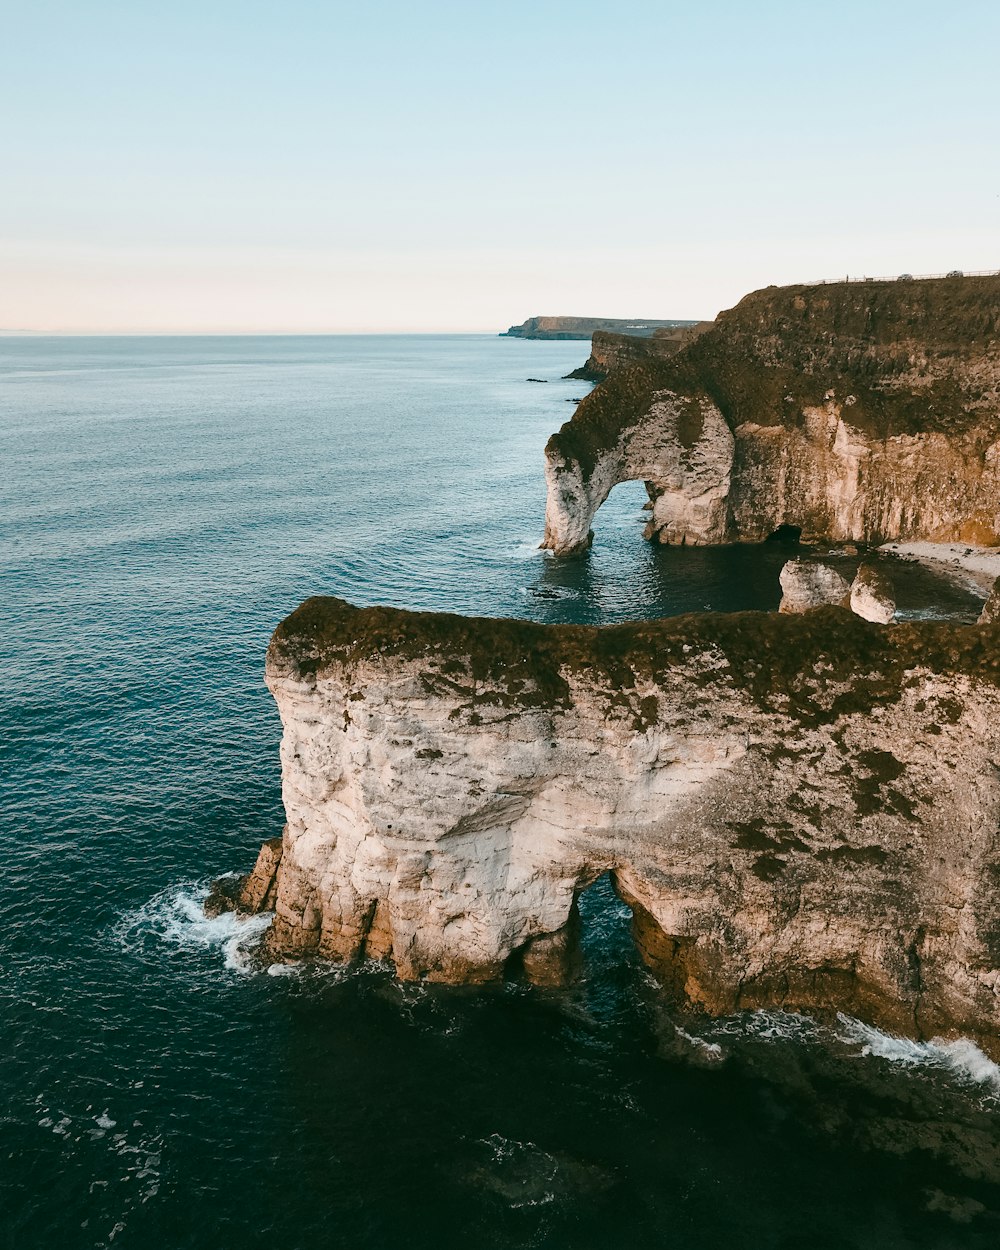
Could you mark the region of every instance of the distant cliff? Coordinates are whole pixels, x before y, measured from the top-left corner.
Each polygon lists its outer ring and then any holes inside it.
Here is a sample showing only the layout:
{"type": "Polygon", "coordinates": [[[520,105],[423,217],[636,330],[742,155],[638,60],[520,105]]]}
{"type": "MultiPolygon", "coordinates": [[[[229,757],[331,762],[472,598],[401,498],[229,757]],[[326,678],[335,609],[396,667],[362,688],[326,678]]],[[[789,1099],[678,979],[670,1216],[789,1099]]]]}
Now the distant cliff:
{"type": "Polygon", "coordinates": [[[548,493],[544,546],[564,554],[587,548],[594,514],[617,482],[643,479],[654,504],[646,535],[666,543],[705,544],[761,540],[784,525],[800,529],[804,538],[874,542],[896,539],[1000,544],[1000,276],[770,288],[753,293],[667,360],[648,355],[613,370],[546,446],[548,493]]]}
{"type": "Polygon", "coordinates": [[[590,356],[585,364],[565,375],[570,378],[596,382],[603,381],[613,370],[651,359],[666,359],[674,355],[700,334],[711,328],[714,322],[698,322],[667,328],[656,329],[652,334],[623,333],[599,330],[593,333],[590,356]]]}
{"type": "Polygon", "coordinates": [[[529,317],[524,323],[511,327],[500,335],[505,336],[538,339],[556,339],[583,340],[590,339],[596,330],[616,331],[634,336],[649,336],[659,329],[673,329],[697,324],[691,321],[677,320],[614,319],[564,316],[529,317]]]}

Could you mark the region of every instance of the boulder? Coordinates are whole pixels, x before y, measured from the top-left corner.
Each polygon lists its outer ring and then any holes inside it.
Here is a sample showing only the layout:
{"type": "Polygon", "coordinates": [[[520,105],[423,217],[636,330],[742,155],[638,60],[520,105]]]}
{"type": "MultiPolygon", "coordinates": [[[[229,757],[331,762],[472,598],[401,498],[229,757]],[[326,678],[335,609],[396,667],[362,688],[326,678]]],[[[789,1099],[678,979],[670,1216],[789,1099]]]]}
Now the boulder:
{"type": "Polygon", "coordinates": [[[851,588],[843,576],[830,566],[814,560],[794,559],[784,565],[779,576],[782,593],[779,611],[783,613],[800,613],[824,606],[849,606],[851,588]]]}
{"type": "Polygon", "coordinates": [[[892,582],[885,570],[876,565],[868,563],[860,566],[850,589],[850,607],[854,613],[869,621],[885,624],[891,622],[895,615],[895,594],[892,582]]]}
{"type": "Polygon", "coordinates": [[[982,610],[979,620],[979,624],[990,624],[1000,620],[1000,578],[998,578],[982,610]]]}

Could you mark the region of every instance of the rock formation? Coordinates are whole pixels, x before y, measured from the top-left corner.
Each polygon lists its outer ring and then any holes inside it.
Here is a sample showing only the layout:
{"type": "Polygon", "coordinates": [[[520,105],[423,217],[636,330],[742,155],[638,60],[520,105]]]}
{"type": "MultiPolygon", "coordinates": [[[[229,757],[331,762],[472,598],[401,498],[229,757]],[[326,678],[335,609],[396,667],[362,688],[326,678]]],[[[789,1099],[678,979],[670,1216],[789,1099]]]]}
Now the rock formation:
{"type": "Polygon", "coordinates": [[[204,912],[210,917],[229,911],[251,914],[272,910],[275,906],[277,887],[276,877],[282,854],[283,838],[273,838],[263,843],[253,870],[245,876],[225,876],[215,881],[204,904],[204,912]]]}
{"type": "Polygon", "coordinates": [[[783,613],[799,613],[823,606],[850,606],[852,588],[836,569],[820,562],[801,559],[788,560],[778,576],[783,595],[778,610],[783,613]]]}
{"type": "Polygon", "coordinates": [[[565,316],[537,316],[526,319],[523,323],[509,327],[507,331],[501,332],[501,337],[515,337],[537,339],[587,340],[598,330],[614,331],[633,336],[652,335],[658,328],[670,329],[697,324],[693,321],[679,320],[620,319],[565,316]]]}
{"type": "Polygon", "coordinates": [[[567,378],[598,382],[602,381],[612,372],[628,365],[654,359],[667,359],[675,355],[688,343],[712,326],[713,322],[701,322],[668,329],[657,329],[650,335],[642,335],[596,330],[592,337],[590,356],[584,365],[568,373],[567,378]]]}
{"type": "Polygon", "coordinates": [[[266,678],[283,718],[282,775],[287,817],[267,957],[388,958],[402,977],[478,983],[519,967],[536,980],[559,981],[573,964],[577,896],[605,871],[632,910],[641,953],[677,1000],[719,1013],[763,1005],[834,1008],[918,1037],[960,1031],[1000,1055],[1000,627],[925,622],[883,628],[834,607],[795,616],[772,614],[699,615],[602,629],[350,607],[340,600],[314,597],[279,625],[268,650],[266,678]]]}
{"type": "Polygon", "coordinates": [[[806,539],[879,543],[893,538],[1000,544],[1000,277],[767,288],[748,296],[670,359],[649,358],[613,370],[546,446],[547,507],[544,546],[564,555],[587,548],[595,513],[614,486],[623,480],[644,480],[654,505],[646,535],[666,543],[706,544],[762,540],[783,525],[798,528],[806,539]]]}
{"type": "Polygon", "coordinates": [[[866,620],[883,624],[891,622],[895,616],[896,606],[892,582],[885,570],[874,564],[866,563],[859,568],[850,589],[850,609],[866,620]]]}
{"type": "Polygon", "coordinates": [[[991,624],[1000,621],[1000,578],[998,578],[982,610],[979,620],[979,624],[991,624]]]}

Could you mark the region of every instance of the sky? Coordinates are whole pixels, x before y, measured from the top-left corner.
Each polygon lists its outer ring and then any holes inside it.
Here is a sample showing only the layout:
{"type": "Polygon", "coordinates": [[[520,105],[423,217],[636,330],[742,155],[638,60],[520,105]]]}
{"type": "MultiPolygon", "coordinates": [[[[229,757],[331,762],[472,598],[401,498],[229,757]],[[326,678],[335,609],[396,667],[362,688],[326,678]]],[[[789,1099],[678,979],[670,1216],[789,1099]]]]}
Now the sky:
{"type": "Polygon", "coordinates": [[[1000,268],[1000,6],[995,1],[791,0],[592,3],[588,0],[425,1],[255,0],[0,0],[0,330],[56,332],[254,332],[493,331],[538,314],[708,318],[760,286],[843,276],[1000,268]]]}

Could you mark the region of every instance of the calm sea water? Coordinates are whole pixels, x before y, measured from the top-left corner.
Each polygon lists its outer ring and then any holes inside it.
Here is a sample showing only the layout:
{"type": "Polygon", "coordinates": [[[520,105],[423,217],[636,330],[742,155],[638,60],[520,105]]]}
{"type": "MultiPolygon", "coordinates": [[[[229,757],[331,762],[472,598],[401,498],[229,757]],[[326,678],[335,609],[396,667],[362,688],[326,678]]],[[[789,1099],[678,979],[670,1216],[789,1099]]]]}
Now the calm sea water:
{"type": "Polygon", "coordinates": [[[251,865],[260,841],[280,831],[279,721],[261,679],[265,646],[272,628],[308,594],[551,621],[607,622],[700,609],[774,608],[783,549],[774,545],[703,552],[658,550],[641,541],[641,486],[620,486],[600,515],[591,555],[562,563],[538,552],[544,505],[541,448],[584,385],[559,379],[584,356],[586,344],[459,336],[382,338],[0,339],[0,555],[2,750],[0,853],[0,1236],[10,1247],[362,1247],[815,1247],[995,1246],[1000,1238],[1000,1072],[971,1048],[905,1045],[846,1020],[819,1022],[774,1013],[712,1023],[670,1017],[631,948],[627,913],[602,880],[584,898],[587,976],[575,990],[557,994],[514,985],[472,992],[396,984],[383,969],[250,973],[241,953],[260,923],[202,919],[199,903],[212,876],[251,865]]]}

